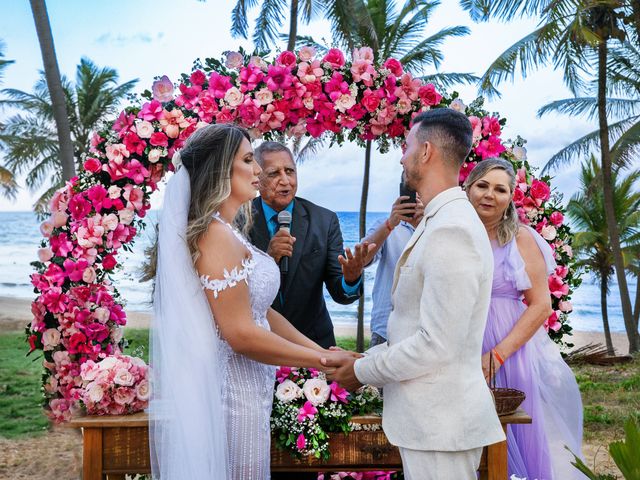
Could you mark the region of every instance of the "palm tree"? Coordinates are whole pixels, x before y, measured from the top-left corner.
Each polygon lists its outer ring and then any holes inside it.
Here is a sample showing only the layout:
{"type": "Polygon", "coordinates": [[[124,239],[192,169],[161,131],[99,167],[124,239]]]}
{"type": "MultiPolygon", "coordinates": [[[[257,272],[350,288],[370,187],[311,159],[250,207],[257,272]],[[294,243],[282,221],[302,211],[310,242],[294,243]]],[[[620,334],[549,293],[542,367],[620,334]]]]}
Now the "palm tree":
{"type": "Polygon", "coordinates": [[[62,170],[62,178],[69,179],[75,175],[75,169],[73,153],[73,145],[71,137],[71,130],[62,82],[58,66],[47,8],[44,0],[30,0],[31,8],[34,19],[42,56],[46,81],[50,95],[50,102],[52,106],[52,116],[56,126],[56,133],[58,144],[58,153],[62,170]]]}
{"type": "MultiPolygon", "coordinates": [[[[17,184],[11,171],[0,165],[0,191],[5,197],[14,198],[17,192],[17,184]]],[[[12,60],[8,60],[4,58],[4,50],[5,46],[1,39],[0,42],[0,83],[2,80],[5,67],[15,62],[12,60]]],[[[0,133],[3,128],[2,124],[0,124],[0,133]]]]}
{"type": "MultiPolygon", "coordinates": [[[[581,191],[573,195],[567,207],[567,212],[576,228],[574,242],[574,246],[578,254],[578,264],[596,275],[600,287],[602,316],[607,350],[610,355],[614,354],[609,325],[607,306],[607,296],[612,275],[614,271],[612,253],[608,237],[608,229],[604,209],[604,202],[601,185],[602,181],[601,169],[593,154],[589,161],[581,167],[581,191]]],[[[640,192],[634,191],[635,184],[640,178],[640,170],[636,170],[621,179],[618,171],[613,175],[614,206],[626,263],[631,261],[638,253],[640,245],[638,234],[640,230],[640,192]]]]}
{"type": "MultiPolygon", "coordinates": [[[[320,0],[292,0],[288,2],[281,0],[262,0],[261,9],[255,25],[253,40],[255,47],[260,50],[270,50],[273,43],[279,39],[278,31],[282,27],[285,16],[289,13],[289,29],[287,50],[293,51],[296,45],[298,20],[300,16],[302,21],[307,23],[324,9],[326,4],[339,3],[339,1],[331,2],[324,2],[320,0]]],[[[241,37],[246,39],[248,35],[247,11],[258,5],[257,0],[238,0],[232,12],[232,20],[231,33],[234,38],[241,37]]]]}
{"type": "Polygon", "coordinates": [[[621,299],[622,310],[629,343],[629,352],[640,351],[640,338],[634,325],[632,310],[613,202],[612,179],[613,173],[606,100],[608,90],[607,79],[607,66],[610,59],[609,49],[611,44],[624,42],[630,34],[636,34],[627,25],[635,22],[635,18],[640,14],[640,4],[635,0],[557,0],[553,2],[514,0],[461,0],[462,6],[467,9],[475,20],[485,20],[492,17],[509,20],[519,16],[539,15],[541,19],[538,28],[511,46],[494,61],[482,77],[480,84],[481,90],[491,95],[497,95],[496,85],[508,78],[513,78],[518,66],[524,78],[531,69],[549,65],[563,69],[565,83],[574,96],[582,95],[594,77],[597,81],[598,137],[603,181],[604,205],[615,268],[621,299]],[[595,63],[588,62],[595,57],[595,63]],[[595,68],[588,67],[595,64],[595,68]]]}
{"type": "MultiPolygon", "coordinates": [[[[0,101],[0,105],[13,107],[22,110],[8,119],[0,136],[0,147],[5,153],[5,167],[13,173],[26,173],[26,185],[31,190],[35,190],[46,184],[49,187],[36,203],[36,210],[42,213],[50,196],[64,183],[65,177],[61,167],[60,150],[54,118],[54,110],[45,78],[43,74],[31,93],[13,89],[5,89],[1,92],[8,98],[0,101]]],[[[71,127],[74,165],[80,166],[84,156],[88,153],[91,132],[97,128],[106,118],[117,113],[120,103],[133,88],[137,79],[118,85],[118,74],[114,69],[97,67],[91,60],[83,58],[77,68],[75,86],[64,77],[62,85],[71,127]]]]}
{"type": "MultiPolygon", "coordinates": [[[[415,74],[422,74],[423,80],[433,83],[443,89],[455,83],[468,83],[476,81],[477,77],[467,73],[456,74],[442,73],[425,74],[425,67],[439,68],[444,56],[440,49],[443,42],[449,38],[463,36],[469,34],[469,28],[462,26],[454,26],[445,28],[425,38],[424,31],[433,12],[440,2],[428,0],[408,0],[399,8],[394,0],[346,0],[342,2],[333,2],[332,6],[326,10],[326,14],[332,25],[332,29],[335,39],[345,47],[350,50],[357,46],[367,46],[373,49],[375,59],[382,60],[392,57],[398,59],[407,70],[415,74]]],[[[360,239],[366,235],[366,218],[372,145],[372,141],[367,141],[365,147],[365,159],[360,208],[359,231],[360,239]]],[[[358,308],[357,348],[361,352],[364,347],[364,300],[361,296],[358,308]]]]}

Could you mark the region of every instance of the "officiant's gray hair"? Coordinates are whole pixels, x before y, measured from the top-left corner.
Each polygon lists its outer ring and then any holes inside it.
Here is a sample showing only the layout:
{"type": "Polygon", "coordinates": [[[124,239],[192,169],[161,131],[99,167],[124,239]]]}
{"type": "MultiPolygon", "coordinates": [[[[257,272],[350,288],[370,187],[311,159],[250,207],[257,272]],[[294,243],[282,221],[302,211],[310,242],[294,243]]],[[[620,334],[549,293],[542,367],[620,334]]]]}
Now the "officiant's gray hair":
{"type": "Polygon", "coordinates": [[[483,177],[489,172],[493,170],[501,170],[505,172],[509,179],[509,187],[511,195],[511,200],[500,221],[497,228],[497,239],[500,246],[503,246],[513,239],[519,230],[520,222],[518,214],[513,200],[513,196],[516,186],[516,176],[514,167],[509,161],[499,158],[493,158],[478,162],[469,174],[462,187],[468,192],[472,185],[483,177]]]}

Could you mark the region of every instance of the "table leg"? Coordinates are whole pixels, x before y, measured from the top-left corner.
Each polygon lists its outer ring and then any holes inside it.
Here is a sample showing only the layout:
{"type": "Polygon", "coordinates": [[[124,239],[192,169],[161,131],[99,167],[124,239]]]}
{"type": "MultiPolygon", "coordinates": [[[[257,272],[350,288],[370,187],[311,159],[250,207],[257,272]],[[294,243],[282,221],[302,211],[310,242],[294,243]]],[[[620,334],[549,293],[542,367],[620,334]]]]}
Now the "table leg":
{"type": "MultiPolygon", "coordinates": [[[[506,480],[508,477],[508,471],[507,442],[505,441],[493,444],[487,447],[487,480],[506,480]]],[[[503,426],[506,435],[506,425],[503,426]]]]}
{"type": "Polygon", "coordinates": [[[102,472],[103,468],[102,461],[102,428],[85,428],[83,430],[83,480],[103,480],[102,472]]]}

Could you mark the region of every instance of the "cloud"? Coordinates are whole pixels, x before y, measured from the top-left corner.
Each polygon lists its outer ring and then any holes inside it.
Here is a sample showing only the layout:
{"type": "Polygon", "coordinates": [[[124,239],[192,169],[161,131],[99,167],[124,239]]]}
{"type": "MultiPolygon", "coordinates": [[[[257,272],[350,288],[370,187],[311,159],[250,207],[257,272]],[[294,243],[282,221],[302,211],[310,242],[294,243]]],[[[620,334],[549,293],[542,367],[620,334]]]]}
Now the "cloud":
{"type": "Polygon", "coordinates": [[[117,47],[121,47],[136,43],[149,43],[161,40],[164,36],[164,32],[159,32],[154,36],[148,33],[142,32],[128,35],[122,34],[105,33],[96,38],[95,43],[105,45],[109,45],[117,47]]]}

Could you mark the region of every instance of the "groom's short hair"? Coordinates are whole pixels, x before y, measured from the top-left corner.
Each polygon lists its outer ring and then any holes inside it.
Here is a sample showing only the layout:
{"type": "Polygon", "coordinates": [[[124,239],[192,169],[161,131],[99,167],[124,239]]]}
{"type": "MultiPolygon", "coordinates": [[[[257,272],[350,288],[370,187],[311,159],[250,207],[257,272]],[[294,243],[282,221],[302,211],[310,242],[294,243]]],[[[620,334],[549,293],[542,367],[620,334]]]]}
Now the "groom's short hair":
{"type": "Polygon", "coordinates": [[[456,168],[460,168],[471,151],[473,136],[471,124],[466,115],[449,108],[440,108],[421,113],[413,119],[413,125],[418,125],[417,134],[417,138],[420,142],[424,143],[428,141],[437,145],[441,150],[449,163],[456,168]]]}

